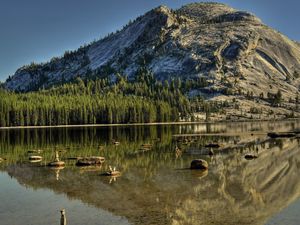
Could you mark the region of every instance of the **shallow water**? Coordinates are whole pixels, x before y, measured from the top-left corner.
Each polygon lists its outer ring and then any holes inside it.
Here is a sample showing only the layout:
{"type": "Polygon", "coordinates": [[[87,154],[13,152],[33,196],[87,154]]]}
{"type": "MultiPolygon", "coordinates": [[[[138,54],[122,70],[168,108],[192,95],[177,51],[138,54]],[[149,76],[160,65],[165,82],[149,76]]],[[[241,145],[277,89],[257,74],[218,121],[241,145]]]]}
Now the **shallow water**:
{"type": "Polygon", "coordinates": [[[68,213],[67,218],[68,223],[77,225],[88,224],[92,224],[94,225],[99,224],[99,218],[101,218],[101,224],[111,225],[116,224],[129,224],[126,218],[118,217],[104,210],[85,204],[78,200],[70,199],[64,194],[56,193],[48,189],[39,188],[35,189],[25,184],[19,184],[17,180],[4,173],[0,173],[1,186],[0,197],[1,201],[0,212],[1,224],[8,224],[12,225],[17,224],[59,224],[59,210],[64,207],[68,213]]]}
{"type": "Polygon", "coordinates": [[[300,209],[300,199],[297,200],[297,201],[293,203],[270,219],[266,224],[267,225],[282,225],[286,224],[291,225],[299,225],[300,223],[299,215],[300,209]]]}
{"type": "Polygon", "coordinates": [[[170,224],[174,225],[185,224],[300,224],[300,220],[292,212],[299,208],[300,184],[299,173],[300,161],[299,138],[269,139],[266,134],[270,131],[288,131],[300,129],[300,121],[277,122],[229,123],[190,125],[144,126],[35,129],[21,130],[0,130],[0,157],[7,159],[0,164],[0,184],[0,212],[1,224],[7,225],[16,224],[59,224],[59,209],[65,208],[69,224],[170,224]],[[74,160],[67,160],[70,156],[105,156],[106,162],[100,167],[77,168],[74,160]],[[209,170],[205,172],[189,170],[190,161],[197,158],[208,160],[209,170]],[[54,159],[55,151],[59,151],[60,158],[66,162],[65,168],[57,170],[46,167],[47,163],[54,159]],[[99,176],[108,169],[109,164],[122,172],[120,177],[114,178],[99,176]],[[28,159],[31,150],[42,150],[42,152],[33,154],[43,156],[43,161],[31,164],[28,159]],[[213,150],[214,156],[207,155],[210,149],[203,147],[210,143],[219,143],[221,147],[213,150]],[[247,161],[244,157],[247,153],[259,156],[256,160],[247,161]],[[145,143],[153,145],[150,151],[140,148],[145,143]],[[121,145],[114,145],[113,141],[118,141],[121,145]],[[182,151],[175,151],[177,145],[182,151]]]}

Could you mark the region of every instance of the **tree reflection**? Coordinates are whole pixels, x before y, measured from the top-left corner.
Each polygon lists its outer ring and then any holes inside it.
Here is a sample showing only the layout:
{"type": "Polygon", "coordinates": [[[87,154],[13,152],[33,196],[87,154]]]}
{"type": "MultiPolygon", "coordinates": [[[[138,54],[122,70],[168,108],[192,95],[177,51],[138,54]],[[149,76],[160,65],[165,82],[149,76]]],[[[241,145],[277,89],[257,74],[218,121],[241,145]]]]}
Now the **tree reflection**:
{"type": "Polygon", "coordinates": [[[145,126],[57,129],[13,130],[0,132],[1,136],[0,151],[2,157],[8,159],[0,165],[1,170],[7,171],[10,175],[16,178],[20,184],[35,188],[48,188],[57,193],[64,193],[71,199],[79,199],[84,202],[125,217],[134,224],[262,224],[270,217],[299,197],[300,191],[300,184],[298,173],[300,166],[299,139],[269,139],[261,130],[265,131],[269,127],[288,130],[292,127],[297,129],[298,123],[292,124],[288,122],[283,124],[279,123],[266,124],[237,124],[236,131],[233,124],[210,125],[210,132],[221,132],[236,133],[234,135],[188,136],[178,137],[173,134],[186,134],[201,130],[198,126],[145,126]],[[76,160],[66,160],[77,156],[102,156],[106,158],[106,162],[99,167],[77,168],[75,164],[76,160]],[[191,160],[197,158],[203,158],[209,162],[209,170],[204,172],[188,170],[191,160]],[[53,170],[46,167],[47,163],[53,159],[57,150],[63,150],[60,154],[60,158],[66,162],[65,168],[60,170],[53,170]],[[28,161],[28,150],[42,149],[43,162],[31,164],[28,161]],[[119,177],[105,177],[99,175],[107,170],[109,165],[116,166],[123,174],[119,177]],[[203,153],[204,146],[209,143],[219,143],[222,147],[215,149],[212,157],[203,153]],[[244,159],[245,154],[258,154],[258,159],[250,161],[244,159]],[[142,144],[151,144],[152,148],[148,151],[140,151],[142,144]],[[121,144],[116,146],[110,140],[118,140],[121,144]],[[252,135],[246,133],[251,130],[260,130],[252,135]],[[189,138],[188,142],[184,144],[185,137],[189,138]]]}

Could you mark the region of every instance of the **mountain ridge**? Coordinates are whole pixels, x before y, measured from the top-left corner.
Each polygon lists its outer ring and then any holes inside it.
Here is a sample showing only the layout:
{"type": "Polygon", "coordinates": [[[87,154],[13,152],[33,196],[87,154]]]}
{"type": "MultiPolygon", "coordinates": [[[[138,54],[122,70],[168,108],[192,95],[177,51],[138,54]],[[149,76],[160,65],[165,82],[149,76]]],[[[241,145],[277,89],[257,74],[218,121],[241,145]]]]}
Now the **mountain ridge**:
{"type": "Polygon", "coordinates": [[[284,100],[294,99],[299,95],[300,47],[299,43],[291,40],[282,34],[262,23],[260,19],[250,13],[234,9],[224,4],[218,3],[190,3],[176,10],[172,10],[163,5],[153,9],[139,17],[119,31],[100,40],[80,48],[73,52],[66,52],[62,58],[56,58],[48,63],[23,67],[17,70],[14,76],[8,79],[4,84],[7,89],[24,92],[46,88],[71,81],[77,77],[85,78],[94,77],[108,77],[113,83],[116,74],[126,75],[129,79],[134,79],[135,75],[140,68],[146,68],[153,73],[157,80],[171,80],[178,77],[184,81],[199,78],[206,79],[208,86],[200,89],[190,90],[186,95],[191,96],[198,95],[211,99],[217,99],[221,96],[246,96],[250,95],[266,97],[269,93],[274,94],[280,90],[284,100]]]}

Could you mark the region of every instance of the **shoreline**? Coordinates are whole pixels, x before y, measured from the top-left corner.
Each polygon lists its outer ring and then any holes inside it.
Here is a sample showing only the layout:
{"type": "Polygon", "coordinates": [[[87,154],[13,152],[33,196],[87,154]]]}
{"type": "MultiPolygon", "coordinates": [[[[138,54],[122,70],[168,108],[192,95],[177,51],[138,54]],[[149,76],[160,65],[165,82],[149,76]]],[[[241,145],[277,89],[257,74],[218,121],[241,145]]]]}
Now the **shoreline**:
{"type": "Polygon", "coordinates": [[[249,122],[261,122],[274,121],[272,122],[281,121],[291,121],[300,120],[300,118],[290,118],[286,119],[263,119],[257,120],[259,119],[239,120],[230,120],[210,121],[199,121],[193,122],[189,121],[175,122],[162,122],[144,123],[140,123],[120,124],[88,124],[68,125],[57,125],[49,126],[51,125],[43,126],[20,126],[4,127],[0,127],[0,131],[3,130],[24,129],[36,129],[67,128],[74,128],[95,127],[106,127],[137,126],[145,126],[166,125],[187,125],[206,124],[227,123],[249,122]]]}

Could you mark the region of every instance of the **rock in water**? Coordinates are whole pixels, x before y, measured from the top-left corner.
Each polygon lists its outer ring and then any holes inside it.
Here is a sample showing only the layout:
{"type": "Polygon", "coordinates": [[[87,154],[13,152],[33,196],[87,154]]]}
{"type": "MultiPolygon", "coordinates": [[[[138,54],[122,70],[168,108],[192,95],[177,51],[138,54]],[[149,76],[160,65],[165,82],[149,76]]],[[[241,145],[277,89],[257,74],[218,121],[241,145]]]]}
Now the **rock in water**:
{"type": "Polygon", "coordinates": [[[218,148],[221,146],[219,144],[215,143],[212,143],[205,145],[205,147],[210,148],[218,148]]]}
{"type": "Polygon", "coordinates": [[[252,160],[258,158],[258,156],[254,155],[247,154],[246,156],[245,154],[245,159],[250,160],[252,160]]]}
{"type": "Polygon", "coordinates": [[[273,132],[266,134],[271,138],[288,138],[295,137],[296,135],[296,133],[278,133],[273,132]]]}
{"type": "Polygon", "coordinates": [[[110,176],[114,177],[121,176],[121,172],[119,171],[110,171],[106,172],[100,175],[105,176],[110,176]]]}
{"type": "Polygon", "coordinates": [[[42,156],[29,156],[29,160],[42,160],[42,156]]]}
{"type": "Polygon", "coordinates": [[[95,157],[87,157],[79,159],[76,164],[78,166],[89,166],[102,164],[105,160],[105,158],[103,157],[97,157],[93,156],[95,157]]]}
{"type": "Polygon", "coordinates": [[[208,164],[205,160],[201,159],[196,159],[191,162],[191,166],[190,169],[195,169],[204,170],[208,169],[208,164]]]}
{"type": "Polygon", "coordinates": [[[62,161],[53,161],[55,162],[51,162],[47,165],[49,166],[52,167],[64,167],[65,165],[66,164],[62,161]]]}

